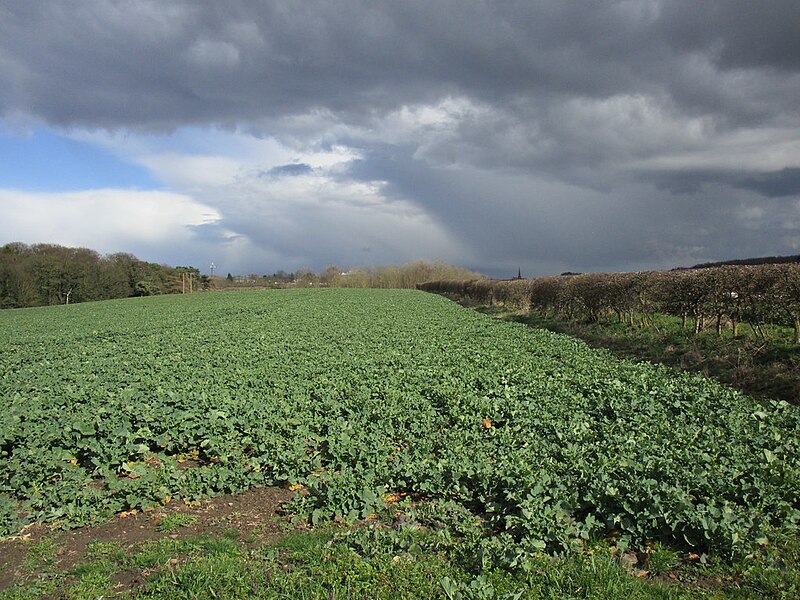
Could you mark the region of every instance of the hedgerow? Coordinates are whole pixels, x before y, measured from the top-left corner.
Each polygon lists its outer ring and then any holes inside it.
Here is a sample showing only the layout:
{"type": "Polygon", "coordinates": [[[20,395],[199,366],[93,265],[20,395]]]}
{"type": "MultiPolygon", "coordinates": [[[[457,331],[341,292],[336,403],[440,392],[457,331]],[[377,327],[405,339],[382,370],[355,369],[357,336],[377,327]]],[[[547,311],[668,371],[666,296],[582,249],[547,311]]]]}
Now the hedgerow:
{"type": "Polygon", "coordinates": [[[682,318],[685,326],[691,318],[697,334],[712,322],[719,333],[725,323],[737,333],[741,322],[749,323],[757,335],[764,336],[761,326],[770,324],[793,327],[793,343],[800,343],[800,263],[748,265],[731,265],[718,267],[657,272],[602,273],[573,274],[518,280],[432,281],[418,285],[421,290],[450,295],[479,304],[510,304],[522,309],[570,320],[583,319],[594,323],[604,316],[613,315],[621,322],[647,326],[651,315],[656,311],[682,318]]]}

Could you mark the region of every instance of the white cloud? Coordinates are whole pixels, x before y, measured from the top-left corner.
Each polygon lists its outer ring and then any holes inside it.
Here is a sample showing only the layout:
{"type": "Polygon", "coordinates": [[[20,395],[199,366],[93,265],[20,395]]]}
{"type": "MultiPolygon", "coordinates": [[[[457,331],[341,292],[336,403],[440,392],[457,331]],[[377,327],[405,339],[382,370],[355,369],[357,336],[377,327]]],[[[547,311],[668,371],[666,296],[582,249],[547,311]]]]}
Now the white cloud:
{"type": "Polygon", "coordinates": [[[185,155],[171,153],[142,156],[136,161],[148,168],[155,177],[164,182],[179,188],[191,190],[207,186],[221,186],[233,184],[242,168],[242,164],[233,159],[221,156],[207,156],[185,155]]]}
{"type": "Polygon", "coordinates": [[[319,139],[298,141],[290,136],[280,140],[269,136],[259,137],[243,131],[214,128],[182,128],[169,134],[73,130],[62,134],[76,140],[100,146],[122,160],[142,165],[152,172],[154,176],[168,185],[220,185],[236,180],[242,173],[264,171],[288,164],[307,164],[314,168],[326,169],[359,157],[358,151],[343,144],[320,145],[319,139]]]}
{"type": "Polygon", "coordinates": [[[104,253],[123,251],[148,245],[159,246],[170,244],[179,245],[189,243],[193,238],[192,227],[216,223],[221,215],[215,208],[199,203],[187,195],[158,191],[146,191],[99,189],[65,193],[29,193],[12,190],[0,190],[0,202],[4,217],[0,225],[0,239],[30,243],[46,242],[72,246],[89,247],[104,253]]]}
{"type": "MultiPolygon", "coordinates": [[[[297,175],[275,177],[268,174],[270,167],[281,166],[273,162],[259,163],[253,160],[238,164],[235,181],[216,180],[207,173],[214,170],[213,164],[205,173],[192,169],[171,169],[166,179],[172,185],[180,182],[182,189],[191,190],[194,197],[219,209],[224,226],[234,230],[263,252],[283,254],[283,259],[274,268],[294,269],[304,265],[316,268],[328,263],[337,263],[344,266],[399,262],[421,258],[442,258],[454,261],[465,256],[465,250],[420,207],[408,199],[386,199],[380,182],[363,182],[341,179],[336,176],[338,162],[329,167],[324,166],[334,157],[326,155],[302,154],[295,160],[308,160],[313,169],[297,175]]],[[[238,260],[248,270],[272,270],[242,253],[238,260]]],[[[183,157],[191,165],[193,157],[183,157]]]]}
{"type": "Polygon", "coordinates": [[[665,150],[662,154],[631,163],[636,168],[659,170],[688,170],[715,169],[731,171],[759,171],[770,172],[788,168],[800,168],[800,131],[796,128],[748,128],[725,133],[709,137],[700,147],[679,152],[665,150]]]}
{"type": "MultiPolygon", "coordinates": [[[[69,194],[27,194],[7,192],[1,197],[11,218],[7,230],[26,232],[22,237],[0,229],[0,234],[10,240],[43,241],[96,248],[102,252],[148,248],[148,253],[164,252],[158,259],[177,264],[215,262],[220,269],[233,272],[269,272],[279,269],[291,270],[304,266],[319,268],[331,262],[346,266],[396,263],[408,260],[440,258],[460,263],[471,254],[422,207],[409,198],[386,198],[381,181],[353,181],[342,175],[348,162],[359,157],[358,152],[344,145],[291,147],[273,138],[259,138],[237,131],[186,129],[166,139],[134,133],[71,132],[70,137],[105,148],[124,161],[142,165],[172,192],[101,190],[69,194]],[[97,215],[90,223],[70,215],[97,215]],[[308,165],[300,170],[282,169],[288,165],[308,165]],[[35,214],[24,215],[25,206],[35,207],[35,214]]],[[[427,112],[426,122],[439,117],[427,112]]]]}
{"type": "Polygon", "coordinates": [[[578,98],[569,100],[561,105],[554,111],[553,118],[560,127],[569,132],[570,139],[575,143],[582,139],[584,143],[602,141],[605,150],[610,152],[612,158],[647,155],[656,152],[663,152],[665,148],[694,148],[704,143],[713,132],[714,126],[713,120],[708,117],[689,117],[674,111],[664,99],[649,95],[637,94],[619,94],[607,98],[595,99],[578,98]]]}

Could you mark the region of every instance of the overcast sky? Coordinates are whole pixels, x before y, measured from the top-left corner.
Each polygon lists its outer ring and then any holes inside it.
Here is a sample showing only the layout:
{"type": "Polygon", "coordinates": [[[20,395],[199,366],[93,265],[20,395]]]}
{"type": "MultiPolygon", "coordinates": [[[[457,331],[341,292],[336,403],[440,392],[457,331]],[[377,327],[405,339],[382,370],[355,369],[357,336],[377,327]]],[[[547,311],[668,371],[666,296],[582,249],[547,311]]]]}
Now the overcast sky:
{"type": "Polygon", "coordinates": [[[395,264],[414,259],[441,259],[499,276],[580,271],[657,269],[719,259],[800,253],[800,3],[796,1],[633,0],[357,1],[84,0],[62,1],[1,0],[0,11],[0,242],[48,242],[89,247],[105,253],[126,251],[150,261],[195,265],[205,272],[213,260],[219,273],[263,273],[307,267],[395,264]]]}

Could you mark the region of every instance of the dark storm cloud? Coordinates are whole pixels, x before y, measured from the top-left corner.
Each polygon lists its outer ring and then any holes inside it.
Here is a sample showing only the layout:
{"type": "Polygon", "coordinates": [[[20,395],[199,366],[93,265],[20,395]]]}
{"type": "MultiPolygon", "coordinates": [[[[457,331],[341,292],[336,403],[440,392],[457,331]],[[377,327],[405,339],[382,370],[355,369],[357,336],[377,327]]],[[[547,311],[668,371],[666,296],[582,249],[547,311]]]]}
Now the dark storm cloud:
{"type": "Polygon", "coordinates": [[[800,198],[776,200],[752,194],[742,180],[733,185],[718,183],[712,175],[694,180],[694,186],[705,188],[700,199],[695,190],[662,191],[647,182],[620,183],[612,194],[556,182],[532,181],[524,175],[483,171],[457,171],[447,168],[434,168],[403,150],[383,148],[365,159],[353,162],[344,177],[385,183],[384,193],[393,198],[414,197],[436,216],[439,223],[460,239],[467,239],[478,255],[470,266],[499,277],[511,276],[519,265],[531,276],[569,271],[638,270],[690,265],[696,256],[756,256],[764,253],[766,237],[789,252],[800,240],[800,198]]]}
{"type": "MultiPolygon", "coordinates": [[[[361,152],[362,159],[339,167],[338,178],[378,185],[385,196],[415,205],[487,264],[508,265],[534,255],[551,267],[620,268],[668,264],[684,256],[715,259],[750,250],[756,254],[790,253],[799,242],[791,197],[800,193],[800,115],[797,108],[800,95],[800,2],[789,0],[760,3],[742,0],[510,1],[479,3],[450,0],[397,2],[311,0],[307,2],[118,1],[38,2],[11,0],[0,5],[0,118],[38,118],[54,126],[149,131],[211,125],[280,139],[295,147],[328,148],[343,145],[361,152]],[[418,106],[438,107],[446,119],[404,123],[401,111],[418,106]],[[770,199],[787,199],[775,208],[770,199]]],[[[304,163],[265,168],[271,178],[312,176],[317,170],[304,163]]],[[[225,222],[253,222],[231,202],[225,205],[225,222]]]]}
{"type": "Polygon", "coordinates": [[[797,25],[800,21],[800,5],[796,2],[754,2],[747,0],[733,0],[710,2],[698,2],[691,0],[664,2],[662,19],[665,33],[673,40],[672,46],[676,48],[710,53],[717,64],[724,68],[745,68],[762,67],[796,72],[800,66],[800,38],[797,34],[797,25]]]}
{"type": "MultiPolygon", "coordinates": [[[[796,27],[800,13],[795,1],[771,2],[763,7],[749,2],[505,2],[491,3],[435,2],[265,2],[109,2],[48,3],[13,0],[0,7],[0,67],[3,79],[2,108],[30,110],[56,123],[116,127],[170,127],[208,121],[233,124],[266,116],[280,116],[322,107],[353,121],[409,103],[432,100],[444,94],[463,94],[505,107],[519,103],[537,105],[563,96],[604,97],[615,94],[662,91],[669,95],[674,84],[694,85],[690,59],[707,57],[718,68],[708,85],[717,85],[719,74],[738,67],[780,68],[795,76],[800,65],[796,27]]],[[[701,90],[695,94],[724,95],[724,90],[701,90]]]]}
{"type": "MultiPolygon", "coordinates": [[[[524,176],[473,171],[463,172],[434,168],[409,156],[385,155],[354,162],[347,176],[388,182],[384,191],[388,196],[417,198],[437,219],[440,224],[460,239],[466,239],[479,256],[473,266],[497,276],[505,276],[497,268],[522,266],[528,274],[545,274],[576,269],[580,270],[639,269],[647,264],[661,265],[665,249],[658,234],[670,229],[670,238],[678,237],[683,245],[689,243],[683,239],[699,233],[693,218],[704,210],[690,202],[682,208],[690,213],[680,216],[677,209],[650,194],[642,200],[636,212],[629,209],[630,198],[625,195],[606,197],[596,192],[556,183],[532,183],[524,176]]],[[[682,248],[673,247],[673,254],[682,248]]]]}
{"type": "Polygon", "coordinates": [[[744,178],[735,184],[739,187],[752,190],[769,197],[800,196],[800,168],[785,168],[778,171],[758,174],[751,177],[744,178]]]}
{"type": "Polygon", "coordinates": [[[299,176],[311,173],[313,170],[310,165],[302,163],[293,163],[274,167],[269,170],[267,174],[272,177],[293,176],[299,176]]]}
{"type": "Polygon", "coordinates": [[[795,197],[800,197],[800,168],[785,168],[780,170],[757,173],[747,172],[739,172],[733,173],[722,171],[693,171],[653,172],[640,174],[639,179],[645,181],[650,181],[659,188],[668,190],[676,194],[702,194],[708,184],[715,184],[724,183],[731,187],[753,191],[768,198],[795,197]]]}

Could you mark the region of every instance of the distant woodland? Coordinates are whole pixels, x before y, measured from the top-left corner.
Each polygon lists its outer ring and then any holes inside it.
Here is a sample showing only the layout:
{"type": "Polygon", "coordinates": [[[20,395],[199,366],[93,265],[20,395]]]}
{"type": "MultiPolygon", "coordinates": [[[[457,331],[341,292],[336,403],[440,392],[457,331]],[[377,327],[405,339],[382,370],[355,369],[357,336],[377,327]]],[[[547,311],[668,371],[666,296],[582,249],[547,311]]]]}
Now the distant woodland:
{"type": "Polygon", "coordinates": [[[700,263],[689,268],[693,269],[699,269],[712,267],[729,266],[744,266],[770,264],[781,264],[800,263],[800,255],[792,255],[788,256],[774,256],[753,258],[739,259],[718,262],[700,263]]]}
{"type": "Polygon", "coordinates": [[[399,266],[392,265],[363,268],[359,267],[347,269],[331,265],[325,267],[319,274],[306,267],[290,273],[280,271],[267,275],[252,274],[245,276],[234,276],[229,273],[227,277],[214,278],[212,286],[216,289],[264,288],[315,287],[358,288],[396,288],[413,289],[418,285],[429,281],[470,280],[480,280],[486,278],[482,274],[442,262],[412,261],[399,266]]]}
{"type": "Polygon", "coordinates": [[[301,287],[347,287],[412,288],[427,281],[461,279],[483,279],[483,275],[442,262],[415,261],[403,265],[345,269],[337,266],[327,266],[319,274],[305,268],[292,273],[278,271],[270,275],[251,274],[246,276],[229,274],[224,277],[201,274],[197,268],[189,266],[174,267],[143,261],[128,253],[118,253],[104,256],[91,249],[66,247],[52,244],[26,244],[15,242],[0,247],[0,308],[14,308],[44,306],[139,296],[214,290],[301,287]]]}
{"type": "MultiPolygon", "coordinates": [[[[102,256],[95,251],[84,248],[71,248],[49,244],[38,244],[30,245],[16,242],[0,247],[0,308],[42,306],[137,296],[144,296],[181,291],[181,269],[143,261],[130,254],[120,253],[102,256]]],[[[196,269],[183,267],[183,271],[196,273],[196,269]]]]}

